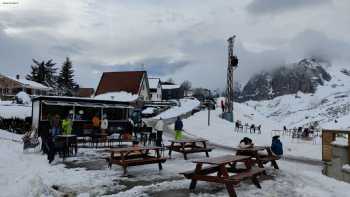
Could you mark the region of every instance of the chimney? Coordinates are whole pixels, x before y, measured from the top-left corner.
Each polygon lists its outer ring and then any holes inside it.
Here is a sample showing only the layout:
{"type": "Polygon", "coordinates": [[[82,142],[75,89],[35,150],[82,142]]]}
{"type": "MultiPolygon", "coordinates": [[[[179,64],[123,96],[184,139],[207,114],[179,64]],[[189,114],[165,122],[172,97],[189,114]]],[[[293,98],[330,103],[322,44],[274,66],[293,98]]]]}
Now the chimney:
{"type": "Polygon", "coordinates": [[[20,79],[20,75],[18,73],[16,76],[17,81],[18,80],[20,79]]]}

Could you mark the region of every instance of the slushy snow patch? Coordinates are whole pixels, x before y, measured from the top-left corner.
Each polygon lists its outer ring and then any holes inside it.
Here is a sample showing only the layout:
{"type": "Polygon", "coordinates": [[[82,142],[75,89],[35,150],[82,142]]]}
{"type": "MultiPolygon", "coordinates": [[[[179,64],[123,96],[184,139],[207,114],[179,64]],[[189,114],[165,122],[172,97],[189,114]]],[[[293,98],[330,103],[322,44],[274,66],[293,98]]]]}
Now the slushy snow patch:
{"type": "Polygon", "coordinates": [[[342,169],[347,172],[350,172],[350,165],[348,164],[346,164],[342,166],[342,169]]]}
{"type": "Polygon", "coordinates": [[[103,94],[102,94],[95,96],[95,99],[102,100],[106,100],[119,101],[128,102],[135,101],[138,97],[138,95],[136,95],[123,91],[119,92],[111,92],[103,94]]]}

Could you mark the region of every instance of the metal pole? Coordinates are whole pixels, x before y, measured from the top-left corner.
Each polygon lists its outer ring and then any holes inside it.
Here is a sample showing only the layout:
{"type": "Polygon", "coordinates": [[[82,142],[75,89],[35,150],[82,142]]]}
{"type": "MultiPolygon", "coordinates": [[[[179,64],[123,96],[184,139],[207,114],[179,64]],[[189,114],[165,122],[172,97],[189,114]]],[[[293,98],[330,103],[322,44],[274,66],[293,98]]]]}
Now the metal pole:
{"type": "Polygon", "coordinates": [[[210,107],[208,107],[208,126],[210,126],[210,107]]]}

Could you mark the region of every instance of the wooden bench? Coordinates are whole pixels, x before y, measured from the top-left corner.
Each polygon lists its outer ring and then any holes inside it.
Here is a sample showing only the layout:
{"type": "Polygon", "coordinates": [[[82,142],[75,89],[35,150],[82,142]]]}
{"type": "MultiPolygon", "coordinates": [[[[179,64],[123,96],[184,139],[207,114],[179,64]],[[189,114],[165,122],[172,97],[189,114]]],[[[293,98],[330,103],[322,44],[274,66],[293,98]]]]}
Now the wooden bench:
{"type": "Polygon", "coordinates": [[[229,177],[229,179],[238,181],[239,182],[243,180],[251,178],[250,179],[252,180],[253,184],[257,186],[257,187],[261,189],[261,186],[257,178],[257,176],[262,175],[265,171],[265,169],[261,168],[252,168],[248,171],[245,171],[240,173],[229,177]]]}
{"type": "Polygon", "coordinates": [[[214,149],[210,147],[207,147],[207,143],[206,145],[207,140],[203,139],[187,139],[185,140],[170,140],[171,144],[172,145],[167,146],[167,147],[169,151],[169,157],[171,157],[171,152],[174,151],[181,153],[184,155],[184,159],[187,160],[187,154],[194,153],[205,152],[207,157],[209,157],[209,152],[210,152],[214,149]]]}

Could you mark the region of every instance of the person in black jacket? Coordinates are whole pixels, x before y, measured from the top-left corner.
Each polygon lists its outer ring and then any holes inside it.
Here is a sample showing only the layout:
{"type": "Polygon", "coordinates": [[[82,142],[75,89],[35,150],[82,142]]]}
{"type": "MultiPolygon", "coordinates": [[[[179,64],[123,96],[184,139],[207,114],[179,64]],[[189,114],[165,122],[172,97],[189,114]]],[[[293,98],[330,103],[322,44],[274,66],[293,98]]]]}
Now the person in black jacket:
{"type": "Polygon", "coordinates": [[[183,138],[182,137],[183,123],[180,118],[181,117],[177,117],[177,119],[175,123],[175,140],[179,140],[183,138]]]}

